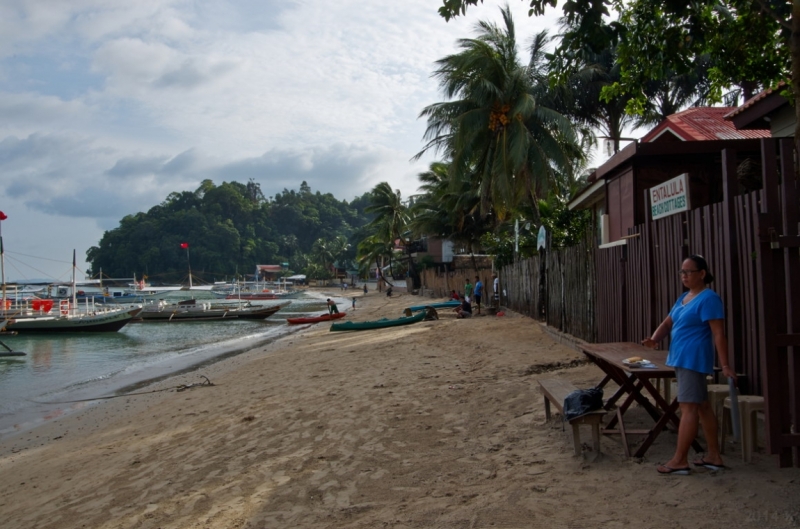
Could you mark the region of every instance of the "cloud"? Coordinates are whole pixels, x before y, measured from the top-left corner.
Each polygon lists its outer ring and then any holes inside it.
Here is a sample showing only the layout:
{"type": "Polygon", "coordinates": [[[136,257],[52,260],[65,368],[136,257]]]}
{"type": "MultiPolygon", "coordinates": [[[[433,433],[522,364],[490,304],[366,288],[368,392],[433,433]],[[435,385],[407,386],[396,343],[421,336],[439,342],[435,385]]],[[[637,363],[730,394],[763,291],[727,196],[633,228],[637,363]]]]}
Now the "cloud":
{"type": "Polygon", "coordinates": [[[127,214],[143,211],[164,200],[170,192],[196,189],[203,180],[210,179],[218,185],[225,181],[248,182],[251,178],[260,184],[265,195],[272,196],[286,188],[297,189],[302,181],[306,181],[312,189],[348,198],[358,196],[391,174],[411,176],[415,171],[403,152],[375,146],[342,143],[310,149],[274,149],[255,157],[223,160],[190,150],[175,154],[129,154],[102,146],[97,139],[35,134],[24,138],[8,137],[0,141],[0,187],[5,195],[33,210],[50,214],[99,220],[118,219],[127,214]]]}
{"type": "Polygon", "coordinates": [[[361,194],[373,185],[378,183],[382,170],[400,163],[408,165],[402,153],[379,147],[360,145],[335,144],[324,148],[316,148],[308,150],[272,150],[256,158],[243,159],[219,166],[208,173],[214,181],[227,180],[236,180],[242,182],[253,179],[261,184],[263,192],[269,196],[286,188],[296,189],[302,181],[306,181],[312,189],[324,192],[330,192],[339,197],[351,197],[361,194]]]}
{"type": "MultiPolygon", "coordinates": [[[[142,0],[124,3],[104,0],[36,1],[11,0],[0,3],[0,176],[0,199],[13,206],[21,245],[30,238],[55,249],[70,244],[63,228],[57,237],[40,228],[44,222],[68,226],[81,241],[95,240],[127,214],[148,210],[174,191],[194,190],[207,177],[215,182],[257,180],[267,197],[305,181],[314,189],[351,200],[383,180],[407,195],[416,191],[417,175],[433,158],[409,164],[409,159],[420,150],[425,123],[416,118],[423,107],[442,99],[436,80],[429,78],[436,60],[454,51],[457,38],[469,37],[478,19],[500,20],[498,4],[490,1],[470,9],[468,16],[444,23],[431,0],[379,2],[304,0],[142,0]]],[[[527,18],[527,1],[511,0],[521,47],[528,36],[555,22],[556,14],[544,20],[527,18]]]]}
{"type": "Polygon", "coordinates": [[[154,173],[146,174],[141,170],[136,178],[102,178],[105,167],[122,172],[126,166],[126,160],[119,161],[120,152],[99,143],[91,138],[55,134],[49,135],[33,134],[24,138],[9,136],[0,141],[0,189],[3,195],[33,210],[49,214],[92,219],[111,217],[118,219],[132,210],[143,209],[162,200],[166,191],[174,182],[159,181],[154,173]]]}

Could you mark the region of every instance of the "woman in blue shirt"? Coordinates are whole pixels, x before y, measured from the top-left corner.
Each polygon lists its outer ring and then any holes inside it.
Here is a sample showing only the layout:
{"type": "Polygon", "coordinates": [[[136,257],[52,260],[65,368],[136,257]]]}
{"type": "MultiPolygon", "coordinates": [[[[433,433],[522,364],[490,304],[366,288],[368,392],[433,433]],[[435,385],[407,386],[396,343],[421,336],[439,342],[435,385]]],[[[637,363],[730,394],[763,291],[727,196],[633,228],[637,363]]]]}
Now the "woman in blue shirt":
{"type": "Polygon", "coordinates": [[[680,274],[683,285],[689,290],[680,296],[668,315],[651,337],[642,341],[643,345],[653,348],[670,333],[671,341],[666,364],[675,369],[678,386],[677,398],[680,408],[680,421],[676,451],[671,460],[657,467],[659,474],[689,475],[688,452],[697,434],[699,420],[709,447],[706,455],[692,462],[695,466],[718,470],[724,467],[719,450],[716,419],[708,399],[706,376],[713,373],[715,347],[724,377],[737,378],[729,363],[727,341],[724,331],[724,315],[722,301],[714,291],[707,287],[714,279],[703,256],[693,255],[683,262],[680,274]]]}

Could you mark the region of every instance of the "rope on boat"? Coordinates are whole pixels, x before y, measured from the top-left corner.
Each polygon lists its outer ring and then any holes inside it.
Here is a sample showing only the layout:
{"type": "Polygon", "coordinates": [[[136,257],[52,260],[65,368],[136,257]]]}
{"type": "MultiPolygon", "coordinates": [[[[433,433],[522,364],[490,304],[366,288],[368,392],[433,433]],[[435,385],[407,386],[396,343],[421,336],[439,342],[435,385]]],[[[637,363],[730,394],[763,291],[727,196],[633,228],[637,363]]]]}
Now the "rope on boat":
{"type": "Polygon", "coordinates": [[[38,401],[34,400],[30,401],[40,404],[62,404],[94,401],[99,400],[105,400],[124,397],[149,394],[173,390],[179,392],[200,387],[211,387],[216,386],[205,375],[199,375],[206,381],[202,382],[180,385],[178,386],[148,391],[134,392],[125,394],[74,400],[68,401],[38,401]]]}

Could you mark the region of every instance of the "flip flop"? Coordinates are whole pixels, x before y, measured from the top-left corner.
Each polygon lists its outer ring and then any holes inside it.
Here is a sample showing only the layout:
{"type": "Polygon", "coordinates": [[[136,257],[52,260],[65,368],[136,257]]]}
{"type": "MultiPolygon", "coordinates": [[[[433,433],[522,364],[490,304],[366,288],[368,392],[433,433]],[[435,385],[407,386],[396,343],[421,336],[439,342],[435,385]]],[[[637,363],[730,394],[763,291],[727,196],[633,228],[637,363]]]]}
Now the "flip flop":
{"type": "Polygon", "coordinates": [[[693,462],[693,465],[705,468],[709,470],[717,471],[729,468],[724,465],[719,465],[705,461],[705,459],[703,458],[693,462]]]}
{"type": "Polygon", "coordinates": [[[689,475],[691,471],[690,467],[679,468],[675,468],[669,467],[665,465],[659,465],[657,468],[657,473],[665,475],[689,475]],[[665,471],[661,470],[662,468],[667,470],[665,471]]]}

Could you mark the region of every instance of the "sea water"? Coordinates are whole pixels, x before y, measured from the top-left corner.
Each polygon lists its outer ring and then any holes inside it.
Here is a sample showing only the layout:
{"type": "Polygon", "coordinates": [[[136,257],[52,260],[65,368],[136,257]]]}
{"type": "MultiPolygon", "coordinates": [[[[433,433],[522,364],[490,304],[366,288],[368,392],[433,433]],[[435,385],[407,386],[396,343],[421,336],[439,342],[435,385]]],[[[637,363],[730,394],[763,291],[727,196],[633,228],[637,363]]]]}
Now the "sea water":
{"type": "Polygon", "coordinates": [[[291,303],[266,320],[234,320],[166,323],[162,322],[130,323],[115,333],[75,333],[46,335],[24,334],[0,337],[3,342],[15,351],[26,352],[24,357],[0,357],[0,437],[23,431],[40,423],[96,402],[91,400],[129,391],[148,382],[254,348],[271,341],[294,329],[286,324],[286,318],[322,314],[325,310],[325,299],[314,293],[303,293],[297,298],[272,301],[252,302],[267,305],[291,303]]]}

